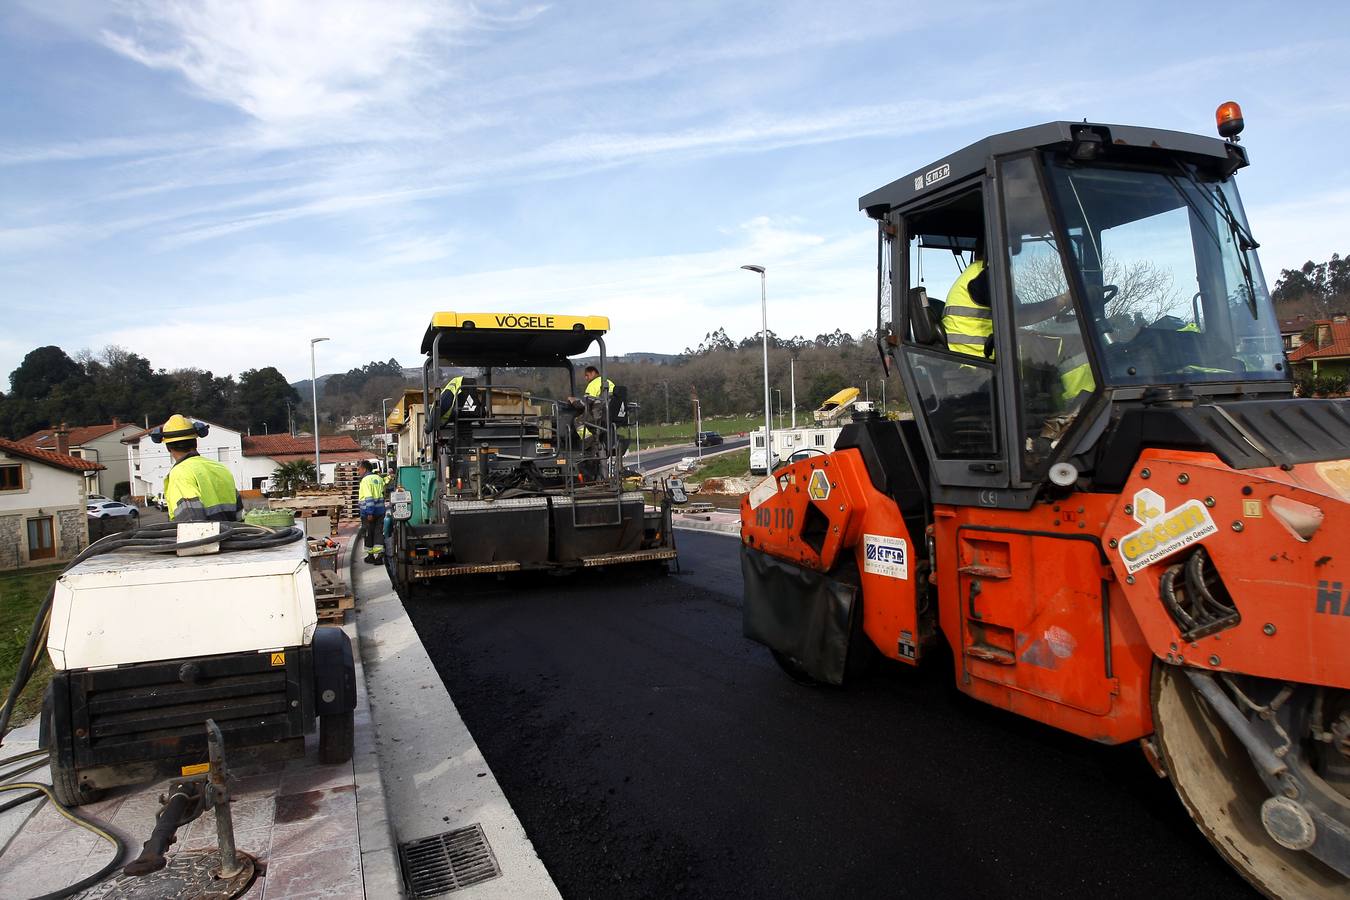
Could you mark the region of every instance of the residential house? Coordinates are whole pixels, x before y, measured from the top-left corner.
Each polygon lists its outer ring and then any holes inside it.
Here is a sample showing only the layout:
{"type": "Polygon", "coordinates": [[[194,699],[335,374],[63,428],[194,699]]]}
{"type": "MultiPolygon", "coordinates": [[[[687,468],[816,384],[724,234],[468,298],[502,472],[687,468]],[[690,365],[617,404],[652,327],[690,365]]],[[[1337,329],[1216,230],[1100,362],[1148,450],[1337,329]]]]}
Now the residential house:
{"type": "Polygon", "coordinates": [[[26,444],[0,438],[0,568],[7,569],[57,562],[72,558],[89,543],[88,529],[86,475],[101,470],[103,465],[66,454],[37,448],[26,444]]]}
{"type": "MultiPolygon", "coordinates": [[[[164,480],[173,463],[165,445],[151,441],[149,429],[137,431],[121,440],[128,449],[128,468],[132,496],[149,499],[163,492],[164,480]]],[[[210,426],[207,436],[198,439],[197,448],[201,456],[224,464],[234,474],[236,486],[241,489],[249,483],[245,478],[242,448],[242,433],[210,422],[210,426]]]]}
{"type": "MultiPolygon", "coordinates": [[[[245,436],[242,441],[244,483],[240,487],[256,490],[270,490],[271,476],[281,464],[299,459],[314,460],[314,437],[293,436],[286,434],[245,436]]],[[[374,455],[349,435],[336,436],[321,436],[320,441],[320,483],[333,484],[336,466],[340,464],[354,464],[363,459],[371,459],[374,455]]]]}
{"type": "Polygon", "coordinates": [[[127,449],[121,442],[123,438],[141,431],[139,426],[122,422],[115,417],[111,423],[69,427],[64,423],[57,427],[40,430],[21,439],[22,444],[99,463],[101,467],[87,473],[87,492],[118,499],[114,494],[118,483],[125,480],[127,449]]]}
{"type": "Polygon", "coordinates": [[[1350,320],[1343,314],[1315,322],[1312,339],[1304,342],[1287,356],[1296,376],[1300,374],[1311,374],[1315,376],[1339,375],[1350,376],[1350,320]]]}
{"type": "Polygon", "coordinates": [[[1296,316],[1279,320],[1281,338],[1284,350],[1288,353],[1293,351],[1303,344],[1303,333],[1313,326],[1314,321],[1302,313],[1296,316]]]}

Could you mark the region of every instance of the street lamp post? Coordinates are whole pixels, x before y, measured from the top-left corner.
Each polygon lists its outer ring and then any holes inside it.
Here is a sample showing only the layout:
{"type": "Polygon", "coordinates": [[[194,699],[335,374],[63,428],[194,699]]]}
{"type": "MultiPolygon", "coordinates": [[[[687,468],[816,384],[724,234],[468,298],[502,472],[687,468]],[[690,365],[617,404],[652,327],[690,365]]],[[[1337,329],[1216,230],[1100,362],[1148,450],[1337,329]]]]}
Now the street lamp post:
{"type": "Polygon", "coordinates": [[[777,415],[779,430],[781,430],[783,426],[782,395],[782,390],[774,387],[773,392],[777,395],[776,399],[777,405],[777,415]]]}
{"type": "Polygon", "coordinates": [[[759,274],[761,281],[762,327],[764,395],[765,445],[765,458],[766,472],[772,471],[771,457],[772,453],[770,392],[768,368],[766,271],[763,266],[755,265],[742,265],[742,269],[759,274]]]}
{"type": "Polygon", "coordinates": [[[311,338],[311,378],[314,431],[314,450],[316,483],[321,483],[320,454],[319,425],[319,418],[317,404],[317,386],[315,356],[315,344],[330,340],[326,336],[318,338],[311,338]]]}
{"type": "Polygon", "coordinates": [[[699,440],[701,433],[701,405],[698,399],[692,399],[695,408],[696,426],[695,444],[696,446],[696,455],[701,460],[701,444],[699,440]]]}

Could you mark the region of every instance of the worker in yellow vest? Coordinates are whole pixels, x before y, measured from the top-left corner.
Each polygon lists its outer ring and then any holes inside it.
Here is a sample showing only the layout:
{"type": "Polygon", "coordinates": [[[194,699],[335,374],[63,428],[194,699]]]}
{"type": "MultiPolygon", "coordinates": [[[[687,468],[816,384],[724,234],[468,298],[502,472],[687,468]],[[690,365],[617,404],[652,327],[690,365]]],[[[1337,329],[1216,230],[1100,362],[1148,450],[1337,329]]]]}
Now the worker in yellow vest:
{"type": "Polygon", "coordinates": [[[361,460],[358,464],[358,473],[361,477],[358,490],[359,511],[362,523],[365,548],[365,564],[379,564],[383,559],[383,523],[385,512],[385,482],[382,476],[375,472],[374,467],[368,460],[361,460]]]}
{"type": "Polygon", "coordinates": [[[197,451],[197,440],[209,433],[209,425],[175,413],[163,425],[149,431],[152,442],[164,444],[174,462],[165,480],[164,491],[169,517],[174,522],[238,521],[242,505],[233,477],[228,468],[218,462],[202,458],[197,451]]]}
{"type": "MultiPolygon", "coordinates": [[[[947,335],[948,349],[952,352],[993,360],[994,354],[992,313],[988,289],[988,275],[982,246],[977,244],[970,264],[962,272],[947,294],[942,322],[947,335]]],[[[1060,377],[1064,400],[1071,400],[1084,391],[1090,392],[1095,386],[1086,354],[1079,346],[1071,357],[1060,359],[1060,377]]],[[[1023,327],[1043,321],[1070,307],[1072,302],[1068,290],[1042,301],[1017,306],[1017,327],[1023,327]]]]}

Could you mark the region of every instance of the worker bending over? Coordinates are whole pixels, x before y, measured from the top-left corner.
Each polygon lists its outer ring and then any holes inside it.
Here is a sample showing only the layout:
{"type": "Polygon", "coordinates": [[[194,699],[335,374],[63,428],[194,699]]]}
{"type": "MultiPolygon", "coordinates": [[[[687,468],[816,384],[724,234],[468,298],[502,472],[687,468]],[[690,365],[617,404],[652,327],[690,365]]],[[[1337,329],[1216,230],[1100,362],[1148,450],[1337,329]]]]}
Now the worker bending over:
{"type": "Polygon", "coordinates": [[[358,474],[362,476],[359,484],[358,497],[365,547],[365,556],[364,561],[368,564],[378,564],[382,562],[384,549],[382,543],[384,509],[385,482],[382,476],[374,472],[374,466],[367,460],[361,460],[358,464],[358,474]]]}
{"type": "Polygon", "coordinates": [[[164,444],[174,462],[165,480],[164,491],[169,518],[174,522],[238,521],[242,505],[232,474],[223,464],[201,457],[197,451],[197,440],[209,432],[209,424],[174,414],[163,425],[149,431],[152,442],[164,444]]]}

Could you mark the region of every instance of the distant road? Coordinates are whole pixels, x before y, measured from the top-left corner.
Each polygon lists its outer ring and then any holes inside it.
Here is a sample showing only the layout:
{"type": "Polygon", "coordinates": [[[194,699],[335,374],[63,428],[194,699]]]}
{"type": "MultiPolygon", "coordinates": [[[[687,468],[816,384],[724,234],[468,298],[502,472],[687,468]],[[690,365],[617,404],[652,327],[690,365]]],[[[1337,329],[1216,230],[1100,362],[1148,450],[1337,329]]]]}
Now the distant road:
{"type": "MultiPolygon", "coordinates": [[[[691,445],[679,445],[671,447],[663,447],[651,450],[643,449],[640,460],[642,472],[674,464],[684,457],[698,455],[697,448],[691,445]]],[[[724,444],[701,449],[706,453],[712,453],[729,450],[742,449],[749,446],[750,437],[727,438],[724,444]]],[[[636,468],[638,460],[635,448],[630,448],[625,458],[625,465],[636,468]]]]}

